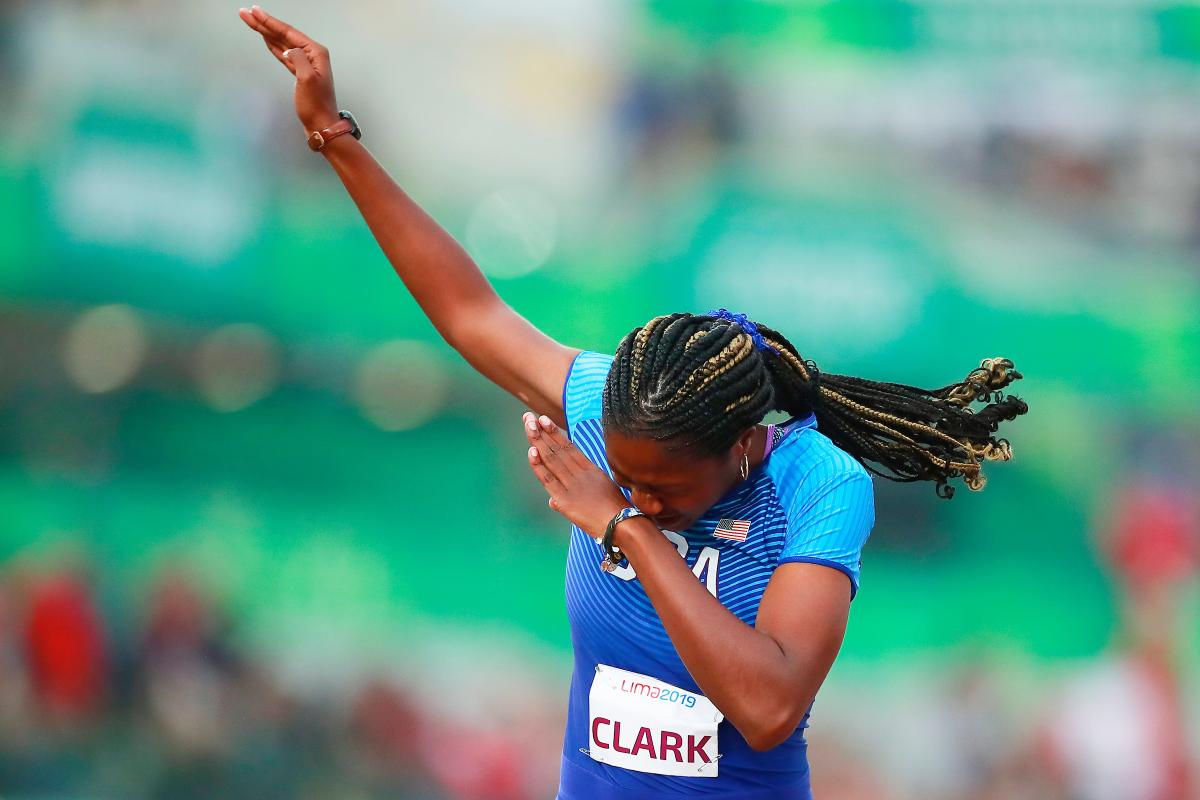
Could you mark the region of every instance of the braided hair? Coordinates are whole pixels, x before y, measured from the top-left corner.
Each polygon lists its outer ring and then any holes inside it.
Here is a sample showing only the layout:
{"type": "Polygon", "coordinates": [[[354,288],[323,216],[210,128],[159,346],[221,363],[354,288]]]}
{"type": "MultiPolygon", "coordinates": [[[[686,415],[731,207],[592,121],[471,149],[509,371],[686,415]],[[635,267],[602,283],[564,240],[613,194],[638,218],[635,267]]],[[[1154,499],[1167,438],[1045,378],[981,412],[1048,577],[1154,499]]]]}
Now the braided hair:
{"type": "Polygon", "coordinates": [[[899,482],[932,481],[939,496],[949,499],[955,492],[949,481],[960,476],[971,490],[981,490],[986,482],[981,470],[983,461],[1008,461],[1013,454],[1008,440],[994,437],[1001,421],[1012,420],[1029,410],[1025,402],[1002,391],[1021,376],[1009,359],[987,358],[962,381],[935,389],[822,373],[779,332],[722,309],[706,315],[678,313],[656,317],[628,334],[619,344],[603,393],[602,424],[626,435],[663,441],[669,452],[712,457],[727,452],[742,433],[774,409],[802,418],[814,412],[821,431],[875,475],[899,482]],[[970,408],[973,402],[986,403],[978,412],[970,408]]]}

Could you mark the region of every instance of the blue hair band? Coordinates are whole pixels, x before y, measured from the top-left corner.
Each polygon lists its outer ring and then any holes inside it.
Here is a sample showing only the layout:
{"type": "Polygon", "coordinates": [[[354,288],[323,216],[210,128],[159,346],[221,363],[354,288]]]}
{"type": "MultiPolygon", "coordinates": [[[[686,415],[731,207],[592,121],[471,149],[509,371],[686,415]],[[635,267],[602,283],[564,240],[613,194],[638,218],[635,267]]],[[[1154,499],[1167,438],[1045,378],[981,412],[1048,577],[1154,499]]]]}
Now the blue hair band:
{"type": "Polygon", "coordinates": [[[774,355],[779,355],[779,351],[767,343],[759,331],[757,325],[748,319],[746,315],[733,313],[724,308],[708,312],[707,316],[713,317],[736,323],[751,337],[757,350],[769,352],[774,355]]]}

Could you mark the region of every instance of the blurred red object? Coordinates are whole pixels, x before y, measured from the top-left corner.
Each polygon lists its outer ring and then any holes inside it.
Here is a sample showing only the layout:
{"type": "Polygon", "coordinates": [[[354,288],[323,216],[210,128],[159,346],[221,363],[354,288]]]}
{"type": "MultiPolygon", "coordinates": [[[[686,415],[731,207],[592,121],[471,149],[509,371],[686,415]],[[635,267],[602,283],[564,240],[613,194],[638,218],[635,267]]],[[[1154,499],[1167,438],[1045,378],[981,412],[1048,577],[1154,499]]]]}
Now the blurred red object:
{"type": "Polygon", "coordinates": [[[1188,492],[1171,487],[1134,484],[1123,489],[1116,504],[1109,550],[1115,566],[1124,579],[1135,589],[1163,583],[1173,583],[1193,577],[1200,566],[1200,538],[1196,517],[1196,498],[1188,492]]]}
{"type": "Polygon", "coordinates": [[[78,572],[63,572],[34,582],[29,601],[25,633],[26,654],[30,679],[37,700],[47,712],[59,716],[79,718],[96,710],[105,692],[107,673],[107,656],[101,619],[86,581],[78,572]]]}
{"type": "Polygon", "coordinates": [[[458,725],[448,725],[431,741],[427,756],[431,770],[443,789],[457,800],[531,800],[534,796],[528,789],[523,766],[523,753],[518,743],[502,732],[458,725]]]}

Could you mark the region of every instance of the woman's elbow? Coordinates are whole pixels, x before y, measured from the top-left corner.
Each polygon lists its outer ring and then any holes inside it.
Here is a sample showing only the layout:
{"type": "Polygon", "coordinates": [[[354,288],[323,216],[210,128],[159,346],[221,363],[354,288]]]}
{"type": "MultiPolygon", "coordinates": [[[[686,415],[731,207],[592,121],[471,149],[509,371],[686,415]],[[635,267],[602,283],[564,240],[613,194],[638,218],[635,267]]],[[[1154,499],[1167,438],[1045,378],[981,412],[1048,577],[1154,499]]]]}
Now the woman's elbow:
{"type": "Polygon", "coordinates": [[[755,731],[744,734],[747,743],[751,749],[757,752],[765,752],[771,750],[785,742],[795,730],[795,725],[790,730],[780,729],[755,731]]]}
{"type": "Polygon", "coordinates": [[[743,726],[737,726],[750,748],[758,752],[768,751],[782,744],[792,736],[802,720],[810,703],[805,703],[801,710],[781,703],[765,713],[758,715],[754,720],[743,726]]]}

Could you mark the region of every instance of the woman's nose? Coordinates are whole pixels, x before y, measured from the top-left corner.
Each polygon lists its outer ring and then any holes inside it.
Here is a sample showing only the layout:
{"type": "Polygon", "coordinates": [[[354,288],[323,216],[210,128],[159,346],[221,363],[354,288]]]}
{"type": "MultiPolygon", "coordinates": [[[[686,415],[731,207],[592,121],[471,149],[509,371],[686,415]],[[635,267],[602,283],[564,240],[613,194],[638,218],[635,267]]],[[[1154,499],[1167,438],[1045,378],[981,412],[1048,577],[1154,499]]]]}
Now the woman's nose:
{"type": "Polygon", "coordinates": [[[631,499],[638,509],[649,515],[654,515],[658,514],[663,510],[663,506],[660,500],[652,494],[636,488],[631,488],[631,499]]]}

